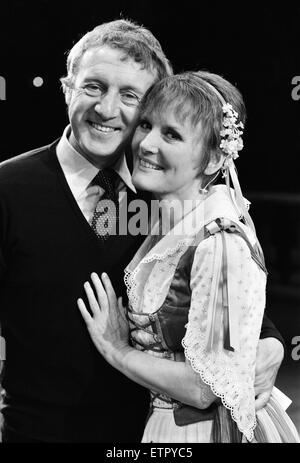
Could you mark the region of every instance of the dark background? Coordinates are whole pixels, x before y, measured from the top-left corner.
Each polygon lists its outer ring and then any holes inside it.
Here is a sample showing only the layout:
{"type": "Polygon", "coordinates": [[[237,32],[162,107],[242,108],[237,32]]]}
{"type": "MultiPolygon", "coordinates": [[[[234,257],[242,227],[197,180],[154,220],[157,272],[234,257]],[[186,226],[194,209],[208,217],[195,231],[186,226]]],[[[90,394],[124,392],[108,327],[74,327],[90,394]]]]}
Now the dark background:
{"type": "Polygon", "coordinates": [[[189,69],[204,69],[221,74],[237,85],[244,95],[248,112],[248,122],[245,137],[245,148],[238,162],[242,182],[250,190],[285,192],[300,192],[297,169],[300,143],[299,121],[300,117],[300,102],[292,99],[292,78],[300,74],[300,55],[299,38],[300,6],[295,7],[278,5],[256,7],[244,2],[234,3],[230,2],[218,3],[185,0],[177,7],[178,2],[145,0],[119,0],[75,2],[40,0],[27,1],[7,0],[0,5],[1,47],[0,75],[5,77],[7,84],[6,101],[0,101],[1,117],[0,160],[4,159],[51,141],[60,135],[67,121],[59,79],[65,72],[66,51],[87,31],[102,22],[123,16],[131,18],[151,29],[160,41],[176,72],[189,69]],[[36,75],[44,78],[44,85],[37,89],[31,82],[36,75]]]}
{"type": "Polygon", "coordinates": [[[299,371],[300,361],[292,360],[293,338],[300,335],[299,312],[300,290],[300,212],[299,151],[300,143],[300,101],[292,98],[292,79],[300,74],[300,6],[285,1],[270,5],[235,2],[168,1],[120,0],[74,2],[42,0],[36,1],[2,1],[0,7],[0,75],[6,79],[6,101],[0,101],[0,161],[45,144],[60,136],[68,120],[59,79],[65,72],[66,52],[86,32],[97,25],[120,17],[130,18],[148,27],[160,41],[176,72],[203,69],[220,74],[238,86],[244,96],[248,113],[248,118],[244,140],[245,146],[237,163],[243,192],[252,202],[251,210],[264,251],[269,272],[268,311],[271,318],[278,326],[286,341],[286,356],[278,378],[279,385],[295,402],[289,409],[295,421],[300,422],[299,371]],[[43,87],[35,88],[32,81],[37,75],[44,79],[43,87]]]}

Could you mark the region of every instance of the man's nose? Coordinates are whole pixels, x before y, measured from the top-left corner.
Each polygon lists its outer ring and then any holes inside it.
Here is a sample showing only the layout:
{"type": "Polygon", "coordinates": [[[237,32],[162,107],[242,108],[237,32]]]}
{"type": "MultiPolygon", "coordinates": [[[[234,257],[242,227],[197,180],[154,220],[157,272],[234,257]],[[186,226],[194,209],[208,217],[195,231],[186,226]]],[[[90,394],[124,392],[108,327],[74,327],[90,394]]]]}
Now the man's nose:
{"type": "Polygon", "coordinates": [[[95,110],[99,115],[102,119],[107,120],[117,117],[119,113],[120,106],[118,96],[110,92],[108,92],[103,95],[102,95],[100,99],[95,106],[95,110]]]}
{"type": "Polygon", "coordinates": [[[144,138],[140,143],[140,147],[142,151],[142,153],[147,154],[147,153],[152,154],[157,154],[159,150],[159,135],[153,130],[151,130],[144,138]]]}

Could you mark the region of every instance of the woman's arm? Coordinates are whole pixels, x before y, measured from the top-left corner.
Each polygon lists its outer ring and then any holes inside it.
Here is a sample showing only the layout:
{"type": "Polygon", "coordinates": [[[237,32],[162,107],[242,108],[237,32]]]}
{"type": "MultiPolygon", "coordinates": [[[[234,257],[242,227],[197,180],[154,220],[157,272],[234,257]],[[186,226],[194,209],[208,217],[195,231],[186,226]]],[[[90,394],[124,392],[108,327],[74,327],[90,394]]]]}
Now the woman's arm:
{"type": "Polygon", "coordinates": [[[203,382],[198,374],[193,371],[188,361],[183,362],[179,362],[166,359],[157,358],[143,352],[131,348],[127,352],[120,356],[116,363],[118,369],[129,378],[141,385],[157,392],[168,395],[174,399],[194,407],[201,409],[207,408],[210,404],[216,400],[216,396],[211,391],[210,387],[203,382]]]}
{"type": "Polygon", "coordinates": [[[207,408],[216,398],[207,385],[203,383],[199,375],[193,371],[188,361],[180,362],[155,357],[131,347],[128,342],[129,329],[120,298],[118,302],[115,293],[108,276],[102,273],[102,282],[96,274],[92,274],[91,278],[95,288],[97,298],[89,282],[84,285],[92,314],[88,312],[83,301],[79,298],[78,306],[86,323],[92,339],[97,349],[111,365],[132,380],[141,385],[152,390],[169,396],[183,403],[199,408],[207,408]]]}
{"type": "Polygon", "coordinates": [[[118,354],[112,365],[129,378],[142,386],[152,390],[169,396],[176,400],[200,409],[206,408],[217,399],[211,391],[210,387],[203,383],[199,375],[193,371],[188,361],[182,362],[176,362],[171,360],[158,358],[140,351],[129,346],[129,348],[118,354]]]}

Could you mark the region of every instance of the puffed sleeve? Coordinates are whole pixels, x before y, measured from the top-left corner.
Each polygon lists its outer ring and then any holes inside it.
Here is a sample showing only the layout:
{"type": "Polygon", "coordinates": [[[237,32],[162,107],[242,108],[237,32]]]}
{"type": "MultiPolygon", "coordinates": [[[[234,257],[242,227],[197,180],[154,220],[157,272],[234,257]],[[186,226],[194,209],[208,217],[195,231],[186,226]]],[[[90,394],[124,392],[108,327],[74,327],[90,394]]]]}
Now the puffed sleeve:
{"type": "Polygon", "coordinates": [[[190,362],[193,370],[199,374],[203,382],[209,385],[215,395],[221,398],[224,406],[231,410],[231,416],[236,422],[240,430],[248,440],[252,440],[256,423],[255,412],[255,397],[254,388],[256,349],[259,338],[265,303],[265,293],[266,275],[252,258],[250,250],[243,238],[236,234],[222,231],[211,236],[200,243],[196,250],[192,267],[190,284],[192,293],[189,317],[184,338],[182,342],[186,357],[190,362]]]}

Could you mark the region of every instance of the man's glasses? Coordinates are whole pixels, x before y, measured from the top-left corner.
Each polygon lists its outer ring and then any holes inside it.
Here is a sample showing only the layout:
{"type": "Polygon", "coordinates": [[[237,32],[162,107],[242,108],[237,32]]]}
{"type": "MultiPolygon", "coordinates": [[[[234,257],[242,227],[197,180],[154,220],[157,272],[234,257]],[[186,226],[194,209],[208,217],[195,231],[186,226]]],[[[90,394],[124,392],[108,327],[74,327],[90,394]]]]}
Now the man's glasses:
{"type": "MultiPolygon", "coordinates": [[[[86,84],[80,87],[70,86],[72,88],[76,91],[80,91],[84,93],[88,96],[94,98],[100,99],[104,96],[106,92],[106,88],[105,88],[99,84],[93,83],[90,84],[86,84]]],[[[130,107],[136,107],[141,103],[141,98],[132,91],[126,90],[120,92],[120,99],[123,104],[130,107]]]]}

